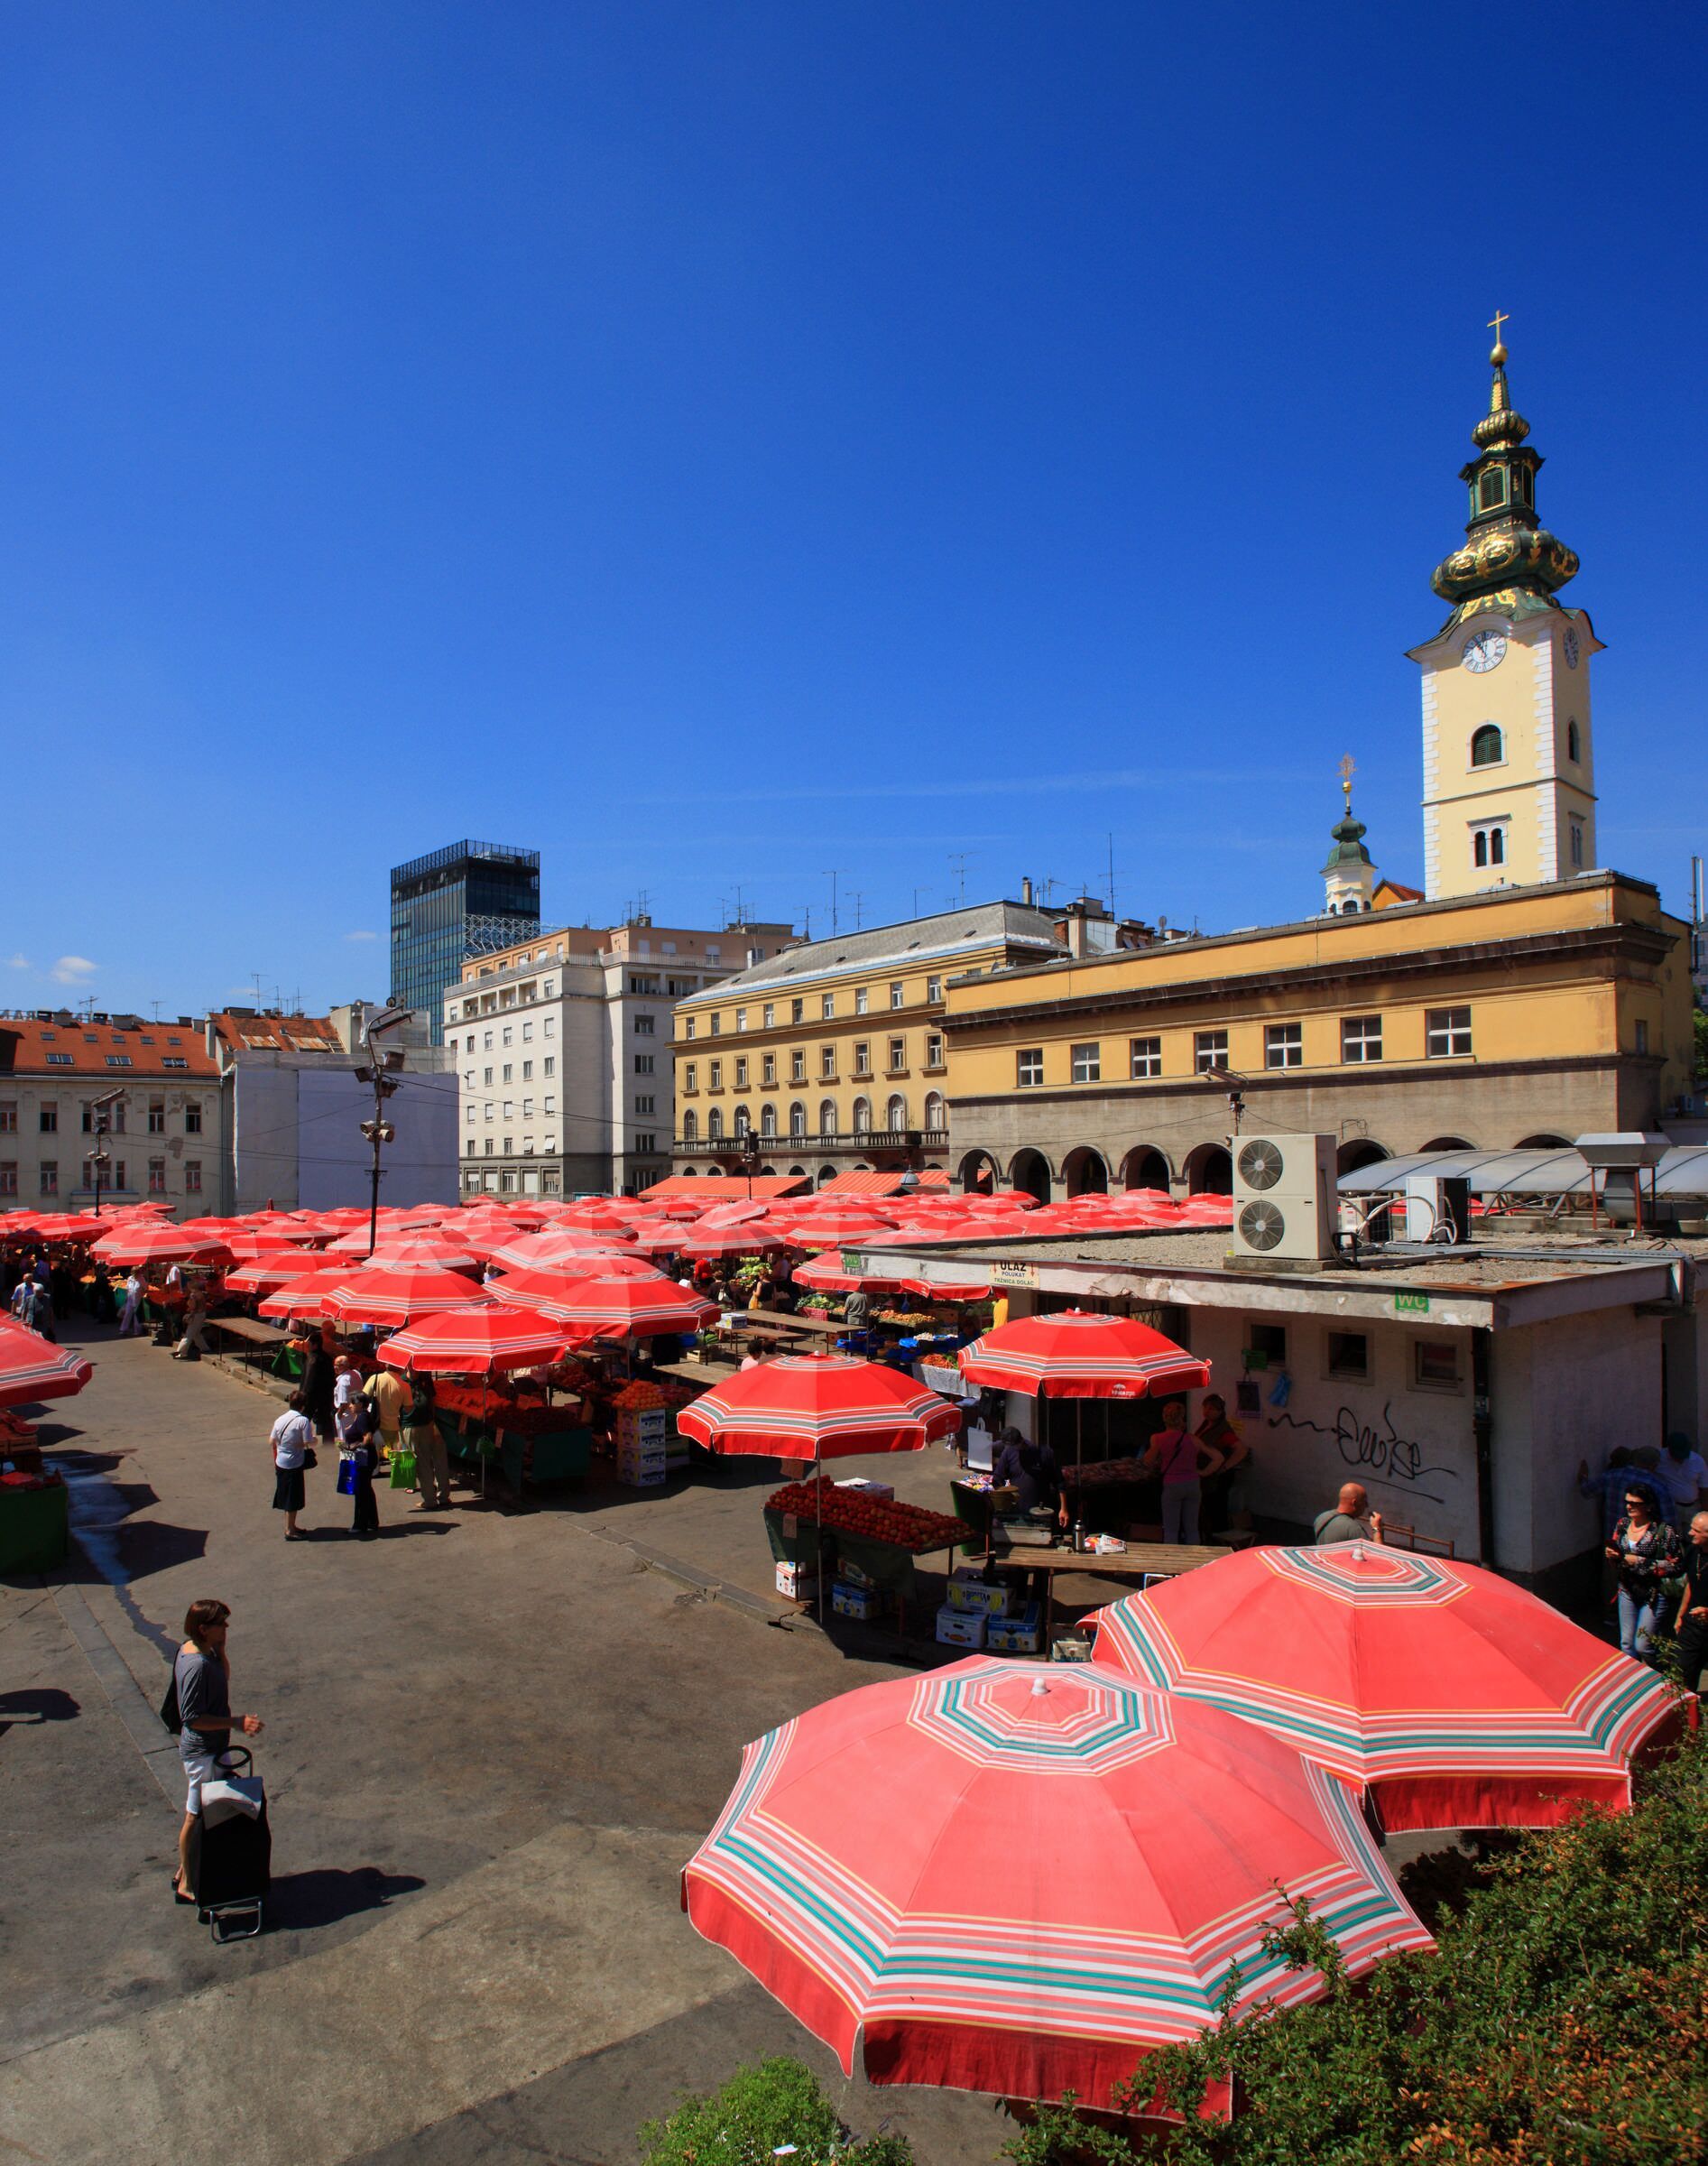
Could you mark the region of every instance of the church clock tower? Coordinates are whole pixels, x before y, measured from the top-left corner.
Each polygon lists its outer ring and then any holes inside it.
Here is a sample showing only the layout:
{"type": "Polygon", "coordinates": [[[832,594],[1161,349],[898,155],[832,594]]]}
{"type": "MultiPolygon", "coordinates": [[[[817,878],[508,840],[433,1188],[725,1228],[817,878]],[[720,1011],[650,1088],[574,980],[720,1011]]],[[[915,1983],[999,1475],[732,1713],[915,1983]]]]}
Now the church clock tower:
{"type": "Polygon", "coordinates": [[[1431,899],[1574,877],[1596,864],[1589,677],[1591,656],[1601,650],[1585,612],[1561,605],[1555,595],[1579,569],[1575,553],[1537,523],[1536,477],[1543,459],[1525,446],[1530,425],[1510,406],[1498,313],[1490,411],[1472,432],[1478,453],[1460,473],[1471,497],[1466,542],[1436,567],[1431,586],[1454,609],[1441,631],[1408,655],[1422,670],[1426,890],[1431,899]]]}

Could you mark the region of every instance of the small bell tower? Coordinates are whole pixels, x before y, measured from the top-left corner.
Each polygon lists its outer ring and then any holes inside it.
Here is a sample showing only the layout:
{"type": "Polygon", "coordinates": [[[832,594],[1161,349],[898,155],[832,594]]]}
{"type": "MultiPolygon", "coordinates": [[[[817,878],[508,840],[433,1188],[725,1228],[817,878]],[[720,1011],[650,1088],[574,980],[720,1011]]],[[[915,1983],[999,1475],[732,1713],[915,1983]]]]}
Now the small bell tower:
{"type": "Polygon", "coordinates": [[[1325,885],[1325,913],[1331,915],[1361,914],[1371,911],[1378,875],[1363,840],[1367,828],[1353,816],[1352,791],[1355,764],[1349,754],[1338,764],[1343,800],[1343,818],[1333,829],[1334,846],[1323,871],[1325,885]]]}

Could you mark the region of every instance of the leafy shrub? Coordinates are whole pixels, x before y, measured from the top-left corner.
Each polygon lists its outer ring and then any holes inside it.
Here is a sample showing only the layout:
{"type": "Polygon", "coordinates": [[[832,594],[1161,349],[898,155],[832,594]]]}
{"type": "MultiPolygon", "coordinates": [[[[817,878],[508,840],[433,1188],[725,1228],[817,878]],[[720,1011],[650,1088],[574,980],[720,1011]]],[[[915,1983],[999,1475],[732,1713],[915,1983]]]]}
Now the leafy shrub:
{"type": "Polygon", "coordinates": [[[1165,2140],[1090,2128],[1066,2106],[1047,2107],[1007,2151],[1019,2166],[1126,2166],[1166,2153],[1176,2166],[1669,2166],[1708,2156],[1708,1745],[1693,1733],[1675,1757],[1644,1779],[1631,1814],[1583,1810],[1564,1828],[1524,1837],[1479,1876],[1482,1885],[1436,1921],[1437,1951],[1394,1959],[1353,1986],[1304,1904],[1271,1939],[1279,1951],[1323,1968],[1331,1988],[1316,2004],[1219,2027],[1148,2062],[1135,2101],[1159,2081],[1186,2123],[1165,2140]],[[1231,2078],[1238,2103],[1232,2124],[1204,2120],[1195,2111],[1210,2081],[1231,2078]]]}
{"type": "Polygon", "coordinates": [[[888,2134],[852,2143],[810,2069],[792,2059],[778,2057],[743,2069],[711,2096],[688,2099],[664,2121],[647,2123],[640,2132],[644,2166],[914,2166],[911,2147],[904,2139],[888,2134]],[[780,2162],[774,2154],[789,2143],[797,2147],[780,2162]]]}

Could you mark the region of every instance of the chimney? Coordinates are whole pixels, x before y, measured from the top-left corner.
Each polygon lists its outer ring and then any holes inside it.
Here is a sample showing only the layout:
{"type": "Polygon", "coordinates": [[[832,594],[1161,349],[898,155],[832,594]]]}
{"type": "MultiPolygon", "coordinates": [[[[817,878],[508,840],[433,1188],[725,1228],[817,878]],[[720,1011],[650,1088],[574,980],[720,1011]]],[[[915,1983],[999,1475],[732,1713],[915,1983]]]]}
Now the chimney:
{"type": "Polygon", "coordinates": [[[1032,908],[1034,900],[1032,879],[1029,876],[1023,876],[1021,886],[1021,902],[1024,906],[1032,908]]]}

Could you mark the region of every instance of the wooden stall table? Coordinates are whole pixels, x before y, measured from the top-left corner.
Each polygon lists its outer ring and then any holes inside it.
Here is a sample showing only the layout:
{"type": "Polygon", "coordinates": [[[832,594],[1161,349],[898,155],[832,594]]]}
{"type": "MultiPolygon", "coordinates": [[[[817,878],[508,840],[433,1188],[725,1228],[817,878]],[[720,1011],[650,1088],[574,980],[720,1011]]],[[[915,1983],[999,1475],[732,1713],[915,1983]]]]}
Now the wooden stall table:
{"type": "Polygon", "coordinates": [[[845,1333],[845,1326],[811,1313],[794,1313],[763,1310],[745,1312],[760,1323],[781,1328],[788,1332],[825,1338],[832,1340],[845,1333]]]}
{"type": "Polygon", "coordinates": [[[204,1330],[222,1333],[237,1341],[239,1356],[247,1364],[264,1358],[270,1365],[276,1365],[282,1347],[290,1343],[291,1334],[287,1329],[252,1318],[235,1316],[208,1318],[204,1323],[204,1330]]]}
{"type": "Polygon", "coordinates": [[[1178,1576],[1235,1553],[1222,1546],[1129,1542],[1124,1551],[1103,1554],[1043,1548],[993,1549],[976,1561],[982,1568],[1007,1573],[1038,1573],[1045,1578],[1043,1647],[1052,1649],[1056,1578],[1081,1579],[1098,1577],[1142,1587],[1149,1579],[1178,1576]]]}

